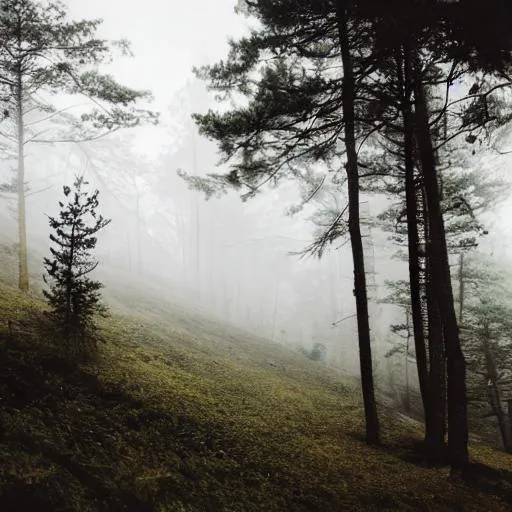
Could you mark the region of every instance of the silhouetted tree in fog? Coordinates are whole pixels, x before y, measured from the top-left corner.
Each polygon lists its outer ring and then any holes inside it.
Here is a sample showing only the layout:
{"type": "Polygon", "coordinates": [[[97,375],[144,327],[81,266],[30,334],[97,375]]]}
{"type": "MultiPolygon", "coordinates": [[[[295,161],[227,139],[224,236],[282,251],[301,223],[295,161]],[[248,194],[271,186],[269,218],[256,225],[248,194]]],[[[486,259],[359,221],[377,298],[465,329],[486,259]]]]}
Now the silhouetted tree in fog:
{"type": "Polygon", "coordinates": [[[210,195],[225,185],[248,189],[245,198],[253,196],[265,185],[286,177],[300,178],[300,168],[319,161],[341,165],[339,142],[343,138],[346,145],[346,169],[348,181],[348,230],[352,243],[362,385],[366,419],[366,438],[369,443],[379,443],[380,437],[374,392],[364,257],[360,230],[358,169],[356,138],[360,136],[359,124],[356,118],[356,83],[364,78],[364,66],[359,62],[355,71],[352,52],[367,43],[367,33],[349,17],[342,5],[313,5],[296,2],[248,2],[249,12],[259,18],[265,28],[237,42],[232,42],[230,60],[205,69],[200,73],[214,89],[227,93],[240,92],[249,99],[249,106],[235,109],[225,114],[210,113],[195,116],[202,133],[218,142],[225,161],[231,163],[231,170],[227,176],[212,176],[207,180],[188,177],[190,182],[210,195]],[[344,74],[329,71],[328,62],[334,59],[343,65],[344,74]],[[260,79],[254,82],[251,73],[261,62],[265,62],[260,79]],[[270,54],[274,59],[266,60],[270,54]]]}
{"type": "MultiPolygon", "coordinates": [[[[475,128],[489,126],[484,101],[470,93],[469,106],[453,117],[462,123],[449,134],[441,135],[448,111],[452,115],[450,91],[455,81],[467,74],[499,68],[496,62],[504,62],[505,38],[501,21],[495,48],[483,39],[471,35],[472,23],[463,9],[477,5],[471,0],[456,2],[414,2],[399,0],[389,3],[367,0],[360,2],[333,0],[310,2],[260,0],[244,2],[246,11],[259,19],[261,28],[231,45],[230,59],[202,71],[212,89],[229,96],[239,93],[249,100],[248,104],[223,114],[210,113],[195,116],[202,133],[218,141],[224,162],[230,162],[230,172],[225,175],[210,175],[210,180],[190,179],[191,183],[211,194],[225,186],[247,189],[246,197],[254,196],[265,184],[274,183],[285,177],[301,178],[301,169],[322,161],[329,166],[345,165],[348,189],[348,230],[352,243],[363,393],[367,426],[366,436],[369,443],[378,442],[379,430],[374,399],[364,262],[359,222],[359,195],[366,142],[378,135],[391,140],[398,135],[400,139],[398,152],[388,146],[384,152],[395,152],[405,170],[403,174],[409,239],[411,292],[416,339],[424,357],[419,369],[425,374],[426,351],[421,331],[418,285],[418,250],[423,238],[425,246],[424,286],[429,320],[429,360],[436,362],[431,367],[430,384],[422,390],[437,425],[435,446],[441,451],[444,444],[444,365],[446,356],[449,459],[454,470],[466,468],[468,461],[468,440],[465,362],[462,354],[451,280],[440,174],[439,149],[465,132],[468,143],[476,141],[475,128]],[[434,100],[442,85],[446,96],[440,106],[434,100]],[[336,143],[344,141],[344,152],[336,143]],[[420,230],[419,215],[424,216],[420,230]]],[[[347,230],[338,228],[346,221],[343,211],[316,246],[329,242],[347,230]]],[[[492,2],[493,16],[504,13],[492,2]]]]}
{"type": "MultiPolygon", "coordinates": [[[[43,292],[51,308],[51,316],[64,343],[64,350],[73,357],[90,351],[92,343],[96,342],[96,329],[93,318],[97,314],[105,314],[106,310],[100,301],[101,297],[99,291],[103,285],[87,276],[99,265],[91,256],[97,242],[96,234],[111,222],[97,213],[99,190],[90,193],[81,189],[88,184],[82,177],[78,177],[74,184],[74,189],[64,185],[63,191],[68,203],[58,202],[61,209],[58,218],[49,217],[49,224],[53,231],[49,238],[55,245],[49,249],[53,257],[43,259],[51,287],[43,292]]],[[[44,281],[48,282],[46,275],[44,281]]]]}

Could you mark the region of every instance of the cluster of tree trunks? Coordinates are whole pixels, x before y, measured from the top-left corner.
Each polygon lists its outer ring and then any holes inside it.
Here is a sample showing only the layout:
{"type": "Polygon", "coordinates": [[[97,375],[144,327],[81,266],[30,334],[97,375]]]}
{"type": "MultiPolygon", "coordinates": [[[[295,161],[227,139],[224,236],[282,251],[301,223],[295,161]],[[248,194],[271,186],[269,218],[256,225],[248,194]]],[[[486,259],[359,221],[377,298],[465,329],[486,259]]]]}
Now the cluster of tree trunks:
{"type": "MultiPolygon", "coordinates": [[[[452,290],[447,244],[442,212],[435,151],[433,146],[428,107],[419,52],[410,41],[404,41],[397,51],[397,62],[402,72],[400,78],[403,96],[401,106],[404,130],[404,152],[409,260],[409,274],[415,347],[420,389],[425,411],[425,447],[430,456],[440,460],[445,456],[445,434],[448,429],[448,455],[453,470],[463,469],[468,463],[468,438],[465,363],[461,348],[452,290]],[[423,230],[425,254],[420,253],[419,226],[423,230]],[[422,258],[423,262],[423,287],[425,294],[422,298],[422,258]],[[417,221],[421,210],[423,225],[417,221]],[[416,179],[416,168],[419,168],[419,179],[416,179]],[[426,306],[427,326],[423,312],[426,306]],[[428,339],[428,357],[425,335],[428,339]]],[[[353,66],[347,26],[347,12],[342,1],[337,1],[337,14],[340,49],[343,66],[343,109],[349,212],[349,228],[354,266],[354,283],[358,328],[362,387],[365,410],[367,443],[379,443],[379,424],[373,387],[372,360],[363,250],[360,229],[359,202],[358,159],[356,148],[354,115],[355,89],[353,66]]]]}
{"type": "MultiPolygon", "coordinates": [[[[223,62],[200,71],[199,75],[208,79],[212,88],[224,92],[235,89],[249,98],[250,106],[234,110],[225,115],[212,111],[194,116],[203,134],[219,142],[224,161],[233,163],[219,184],[219,175],[210,175],[211,180],[190,180],[192,185],[209,193],[219,187],[247,188],[246,198],[251,197],[271,180],[278,181],[282,176],[299,177],[295,172],[287,173],[291,162],[335,162],[339,155],[338,139],[343,139],[348,195],[348,205],[322,236],[318,237],[310,251],[319,255],[327,244],[348,233],[351,240],[362,391],[366,423],[366,441],[372,444],[380,443],[380,432],[374,388],[368,301],[360,217],[361,166],[360,150],[374,133],[393,144],[393,165],[405,167],[405,184],[412,314],[418,373],[426,420],[425,444],[430,455],[443,459],[446,452],[453,470],[464,469],[468,463],[468,436],[465,361],[462,353],[452,288],[440,186],[437,138],[444,136],[446,142],[464,131],[447,135],[446,104],[442,109],[446,117],[432,120],[433,102],[429,94],[441,83],[449,89],[455,82],[451,70],[447,76],[443,70],[450,61],[461,77],[470,70],[488,70],[499,65],[504,54],[501,45],[509,40],[501,21],[504,4],[494,5],[490,17],[500,24],[500,41],[476,37],[472,20],[466,14],[470,6],[476,13],[472,0],[461,2],[391,2],[334,0],[319,2],[257,0],[242,2],[246,12],[258,18],[262,26],[249,37],[232,43],[229,63],[223,62]],[[334,80],[331,72],[333,59],[339,59],[343,70],[334,80]],[[253,71],[261,71],[261,78],[254,88],[253,71]],[[464,72],[456,67],[463,62],[464,72]],[[394,132],[388,139],[385,130],[394,132]],[[348,210],[348,223],[343,215],[348,210]]],[[[381,175],[390,175],[393,170],[380,167],[381,175]]],[[[365,162],[370,169],[378,164],[365,162]]]]}

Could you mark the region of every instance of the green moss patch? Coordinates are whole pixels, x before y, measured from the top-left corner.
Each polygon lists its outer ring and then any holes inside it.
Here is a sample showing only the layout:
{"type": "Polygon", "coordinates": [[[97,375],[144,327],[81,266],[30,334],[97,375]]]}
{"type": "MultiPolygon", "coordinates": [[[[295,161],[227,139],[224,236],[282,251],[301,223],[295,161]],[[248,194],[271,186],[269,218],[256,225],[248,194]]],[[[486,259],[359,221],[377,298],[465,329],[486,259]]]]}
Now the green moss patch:
{"type": "Polygon", "coordinates": [[[406,460],[413,441],[420,439],[420,427],[388,410],[383,411],[385,446],[371,449],[360,440],[364,425],[358,390],[341,375],[290,350],[219,325],[210,320],[160,307],[137,313],[127,307],[123,314],[101,322],[104,341],[96,363],[73,368],[59,357],[59,349],[44,332],[43,304],[4,286],[0,288],[0,510],[77,511],[117,510],[150,511],[282,511],[461,510],[509,511],[507,471],[512,471],[512,457],[481,445],[471,448],[475,461],[494,468],[483,486],[481,478],[471,486],[449,480],[447,468],[428,468],[406,460]]]}

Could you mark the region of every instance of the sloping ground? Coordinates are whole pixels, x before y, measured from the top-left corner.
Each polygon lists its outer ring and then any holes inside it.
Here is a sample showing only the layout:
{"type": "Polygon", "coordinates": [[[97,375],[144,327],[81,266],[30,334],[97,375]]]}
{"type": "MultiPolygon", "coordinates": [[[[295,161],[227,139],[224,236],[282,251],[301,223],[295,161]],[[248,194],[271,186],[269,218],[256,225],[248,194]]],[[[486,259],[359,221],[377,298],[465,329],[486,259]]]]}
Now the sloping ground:
{"type": "Polygon", "coordinates": [[[96,366],[71,369],[58,358],[58,350],[49,343],[42,318],[43,304],[0,285],[0,511],[222,511],[313,511],[430,510],[491,511],[508,510],[506,471],[512,471],[512,458],[479,445],[473,448],[473,459],[497,469],[487,469],[487,487],[496,486],[491,492],[449,481],[447,468],[429,469],[405,460],[414,453],[407,447],[419,436],[416,423],[385,413],[385,448],[369,448],[359,439],[364,428],[358,395],[342,377],[285,348],[177,311],[167,312],[141,300],[142,313],[115,316],[103,323],[104,340],[96,366]]]}

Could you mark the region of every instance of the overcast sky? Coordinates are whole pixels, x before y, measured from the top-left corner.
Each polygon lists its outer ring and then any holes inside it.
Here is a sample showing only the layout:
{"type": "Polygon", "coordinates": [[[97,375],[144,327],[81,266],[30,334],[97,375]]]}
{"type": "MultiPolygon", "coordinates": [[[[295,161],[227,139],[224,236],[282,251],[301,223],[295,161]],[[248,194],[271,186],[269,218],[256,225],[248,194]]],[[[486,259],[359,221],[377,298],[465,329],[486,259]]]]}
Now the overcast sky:
{"type": "MultiPolygon", "coordinates": [[[[134,57],[118,59],[108,69],[121,83],[135,88],[151,90],[155,98],[152,108],[164,113],[163,120],[176,92],[183,87],[192,75],[192,67],[215,62],[227,55],[229,37],[238,37],[246,31],[247,20],[233,11],[237,0],[146,0],[142,1],[128,0],[65,0],[71,19],[87,19],[100,18],[104,20],[98,35],[107,39],[125,39],[130,40],[134,57]]],[[[148,128],[137,129],[138,149],[149,156],[155,155],[161,147],[169,143],[169,137],[163,125],[160,129],[148,128]]]]}
{"type": "Polygon", "coordinates": [[[72,18],[103,18],[104,22],[100,32],[103,37],[111,39],[125,38],[131,41],[134,58],[118,60],[111,68],[118,79],[131,86],[153,90],[155,97],[155,106],[162,111],[168,107],[175,92],[183,86],[191,75],[191,67],[214,62],[226,55],[228,37],[242,34],[247,20],[233,12],[236,0],[147,0],[142,1],[124,0],[66,0],[72,18]]]}

